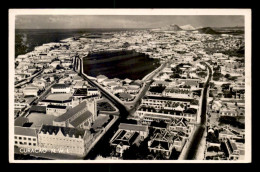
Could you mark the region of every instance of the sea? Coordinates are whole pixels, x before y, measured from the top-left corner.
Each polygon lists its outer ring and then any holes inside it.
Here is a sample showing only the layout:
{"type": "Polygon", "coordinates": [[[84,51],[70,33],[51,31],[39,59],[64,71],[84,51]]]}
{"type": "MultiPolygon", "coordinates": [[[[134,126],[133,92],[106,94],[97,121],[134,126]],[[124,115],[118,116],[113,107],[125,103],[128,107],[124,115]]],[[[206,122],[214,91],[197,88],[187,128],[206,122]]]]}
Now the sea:
{"type": "MultiPolygon", "coordinates": [[[[117,56],[115,60],[115,58],[107,59],[105,63],[100,64],[97,60],[94,64],[91,58],[89,61],[84,60],[84,69],[85,73],[91,76],[95,77],[98,75],[104,75],[110,78],[118,78],[122,79],[127,78],[135,80],[141,79],[149,73],[156,69],[160,65],[158,60],[147,57],[147,55],[139,54],[140,55],[136,55],[130,56],[117,56]]],[[[61,40],[72,37],[79,37],[84,34],[90,38],[88,39],[95,39],[99,37],[103,33],[110,33],[126,31],[133,31],[138,29],[127,28],[129,29],[16,29],[15,32],[16,39],[15,42],[15,51],[16,57],[21,54],[24,54],[28,52],[33,51],[36,46],[39,46],[45,43],[55,42],[59,42],[61,40]]]]}
{"type": "Polygon", "coordinates": [[[135,29],[130,28],[122,29],[102,29],[99,28],[95,29],[16,29],[15,32],[16,56],[19,55],[24,54],[26,53],[34,50],[34,47],[39,46],[45,43],[55,42],[59,42],[60,40],[72,37],[76,37],[81,36],[84,34],[88,35],[92,35],[104,33],[117,32],[126,31],[137,30],[135,29]],[[25,46],[24,50],[22,51],[18,48],[22,45],[25,46]]]}

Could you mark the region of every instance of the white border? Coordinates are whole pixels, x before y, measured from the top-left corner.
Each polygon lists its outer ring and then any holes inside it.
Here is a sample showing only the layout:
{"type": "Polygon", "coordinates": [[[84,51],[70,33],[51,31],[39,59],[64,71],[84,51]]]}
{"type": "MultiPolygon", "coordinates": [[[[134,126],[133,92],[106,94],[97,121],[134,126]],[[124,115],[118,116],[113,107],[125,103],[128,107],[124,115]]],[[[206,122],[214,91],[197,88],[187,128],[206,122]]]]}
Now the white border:
{"type": "Polygon", "coordinates": [[[251,155],[251,109],[251,9],[10,9],[9,12],[9,162],[12,163],[250,163],[252,158],[251,155]],[[13,141],[14,129],[14,75],[15,40],[15,15],[243,15],[245,18],[245,86],[246,93],[245,100],[245,112],[246,116],[245,133],[245,137],[246,141],[245,146],[245,160],[232,161],[222,160],[152,160],[83,160],[14,160],[14,145],[13,141]]]}

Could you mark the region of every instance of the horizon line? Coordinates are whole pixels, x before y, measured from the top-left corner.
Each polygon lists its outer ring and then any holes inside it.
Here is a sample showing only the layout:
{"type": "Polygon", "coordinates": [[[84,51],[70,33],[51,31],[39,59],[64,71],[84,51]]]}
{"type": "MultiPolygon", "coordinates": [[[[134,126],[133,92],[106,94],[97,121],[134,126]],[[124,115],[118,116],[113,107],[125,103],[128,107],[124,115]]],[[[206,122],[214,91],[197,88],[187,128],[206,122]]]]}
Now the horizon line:
{"type": "MultiPolygon", "coordinates": [[[[121,27],[113,28],[105,28],[99,27],[101,28],[14,28],[17,29],[33,29],[37,30],[44,29],[48,30],[49,29],[58,29],[62,30],[71,29],[157,29],[160,27],[155,28],[153,27],[149,28],[151,27],[143,28],[139,27],[131,28],[132,27],[126,28],[119,28],[121,27]]],[[[201,26],[203,27],[198,27],[194,29],[200,28],[204,28],[208,27],[215,28],[232,27],[246,27],[244,26],[201,26]]]]}

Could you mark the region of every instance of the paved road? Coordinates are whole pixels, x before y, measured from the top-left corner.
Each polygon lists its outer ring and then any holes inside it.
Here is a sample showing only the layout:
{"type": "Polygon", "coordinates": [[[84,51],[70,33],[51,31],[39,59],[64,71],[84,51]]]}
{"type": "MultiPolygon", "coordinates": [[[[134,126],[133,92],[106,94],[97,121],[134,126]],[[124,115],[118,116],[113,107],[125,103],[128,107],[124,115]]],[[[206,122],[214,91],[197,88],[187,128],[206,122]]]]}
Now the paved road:
{"type": "Polygon", "coordinates": [[[37,73],[30,77],[25,79],[25,80],[20,83],[15,84],[15,88],[19,87],[30,82],[36,77],[38,76],[43,72],[44,68],[42,69],[37,73]]]}
{"type": "MultiPolygon", "coordinates": [[[[81,68],[80,69],[80,75],[92,86],[99,88],[99,89],[104,97],[105,97],[113,103],[118,109],[120,113],[119,118],[109,129],[99,141],[92,149],[84,159],[89,159],[94,160],[100,153],[100,151],[104,145],[105,144],[109,144],[109,142],[112,137],[117,130],[118,129],[118,125],[128,117],[126,116],[129,116],[131,109],[130,111],[126,109],[126,107],[120,102],[109,95],[104,89],[99,86],[94,82],[82,74],[83,69],[81,68]]],[[[81,66],[82,60],[80,60],[79,65],[81,66]]]]}
{"type": "MultiPolygon", "coordinates": [[[[141,98],[145,95],[146,91],[148,90],[151,83],[152,82],[145,82],[145,87],[140,95],[131,109],[127,109],[124,104],[123,104],[117,100],[107,93],[104,89],[88,78],[86,76],[82,75],[83,67],[82,63],[83,59],[80,59],[79,64],[76,61],[76,65],[82,66],[80,68],[80,75],[92,86],[99,88],[99,89],[104,97],[105,97],[113,103],[119,110],[120,114],[119,118],[107,132],[94,147],[85,158],[86,159],[95,159],[98,154],[99,156],[100,152],[100,151],[104,145],[105,144],[109,144],[110,139],[112,138],[114,134],[117,130],[118,129],[118,125],[122,122],[130,115],[134,113],[141,102],[141,98]]],[[[150,76],[149,79],[151,78],[150,76]]]]}
{"type": "Polygon", "coordinates": [[[212,71],[210,67],[206,64],[209,70],[209,75],[208,79],[204,85],[204,89],[203,94],[201,115],[201,121],[199,125],[197,127],[196,132],[195,130],[194,135],[192,138],[190,146],[187,151],[187,153],[184,159],[188,160],[192,160],[195,159],[195,156],[197,152],[200,142],[203,136],[203,134],[206,128],[206,116],[207,98],[207,91],[209,86],[209,82],[212,74],[212,71]]]}
{"type": "MultiPolygon", "coordinates": [[[[82,73],[83,69],[81,67],[80,70],[80,74],[91,86],[99,88],[99,89],[104,97],[105,97],[113,103],[119,110],[121,115],[119,116],[122,118],[126,118],[129,114],[129,112],[123,104],[114,98],[109,95],[104,89],[88,78],[86,76],[82,75],[82,73]]],[[[82,60],[80,60],[80,63],[82,63],[82,60]]],[[[78,65],[82,66],[81,64],[78,65]]]]}

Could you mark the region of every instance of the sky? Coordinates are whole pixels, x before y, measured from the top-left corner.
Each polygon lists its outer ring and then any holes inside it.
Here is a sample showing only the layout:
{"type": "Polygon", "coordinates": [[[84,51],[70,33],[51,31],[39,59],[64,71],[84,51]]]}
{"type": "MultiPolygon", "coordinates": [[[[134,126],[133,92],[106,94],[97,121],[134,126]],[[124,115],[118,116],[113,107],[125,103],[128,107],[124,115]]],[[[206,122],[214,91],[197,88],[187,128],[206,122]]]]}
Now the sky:
{"type": "Polygon", "coordinates": [[[225,27],[240,26],[244,26],[244,16],[229,16],[223,15],[213,16],[206,15],[208,16],[179,16],[173,15],[169,16],[139,15],[18,15],[15,19],[16,28],[19,29],[66,29],[99,28],[158,28],[164,26],[172,24],[176,24],[180,26],[189,24],[196,28],[197,27],[225,27]]]}

